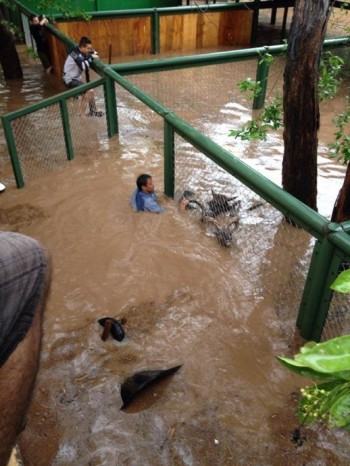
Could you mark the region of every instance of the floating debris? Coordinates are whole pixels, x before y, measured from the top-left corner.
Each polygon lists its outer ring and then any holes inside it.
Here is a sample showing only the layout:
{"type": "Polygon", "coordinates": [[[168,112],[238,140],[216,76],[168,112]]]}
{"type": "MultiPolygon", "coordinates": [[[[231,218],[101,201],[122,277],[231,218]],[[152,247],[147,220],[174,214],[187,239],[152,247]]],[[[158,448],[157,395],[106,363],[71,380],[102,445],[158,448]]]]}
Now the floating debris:
{"type": "Polygon", "coordinates": [[[123,403],[121,410],[125,409],[134,398],[146,387],[165,377],[174,373],[178,371],[183,365],[179,365],[168,369],[158,370],[149,370],[138,372],[133,375],[129,377],[122,383],[121,388],[121,396],[123,403]]]}
{"type": "Polygon", "coordinates": [[[101,337],[104,342],[107,338],[108,338],[110,334],[119,342],[123,340],[125,336],[125,332],[122,326],[122,322],[124,325],[126,321],[126,319],[121,319],[121,322],[116,319],[111,317],[106,317],[98,320],[99,324],[104,327],[104,329],[101,337]]]}

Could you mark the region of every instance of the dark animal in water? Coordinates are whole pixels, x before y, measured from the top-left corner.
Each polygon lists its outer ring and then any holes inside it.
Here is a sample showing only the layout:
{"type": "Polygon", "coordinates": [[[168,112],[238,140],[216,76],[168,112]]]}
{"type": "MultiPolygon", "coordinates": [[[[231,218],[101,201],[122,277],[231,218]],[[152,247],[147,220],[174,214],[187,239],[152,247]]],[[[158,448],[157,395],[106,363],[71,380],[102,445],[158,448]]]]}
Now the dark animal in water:
{"type": "Polygon", "coordinates": [[[213,198],[208,202],[209,214],[210,216],[215,217],[223,213],[230,212],[238,212],[241,202],[236,200],[238,196],[229,197],[223,194],[216,194],[212,188],[212,194],[213,198]]]}
{"type": "Polygon", "coordinates": [[[139,372],[129,377],[122,383],[121,388],[121,396],[123,403],[121,410],[126,408],[139,392],[149,385],[154,383],[159,380],[178,371],[183,365],[179,365],[168,369],[158,370],[148,370],[139,372]]]}
{"type": "MultiPolygon", "coordinates": [[[[230,247],[233,242],[233,231],[238,228],[240,219],[237,212],[237,210],[234,216],[235,206],[231,206],[230,214],[231,220],[228,225],[221,225],[215,220],[211,214],[211,211],[208,212],[202,203],[196,200],[190,200],[189,204],[193,206],[198,206],[201,208],[202,214],[201,218],[202,222],[213,225],[215,229],[214,234],[220,244],[225,247],[230,247]]],[[[263,205],[263,203],[258,203],[244,210],[247,211],[251,211],[263,205]]],[[[215,195],[218,196],[224,196],[222,195],[215,195]]],[[[236,206],[239,201],[237,201],[236,206]]]]}
{"type": "Polygon", "coordinates": [[[194,205],[198,205],[201,208],[202,212],[201,220],[205,223],[213,225],[215,229],[214,234],[220,244],[225,247],[229,247],[233,244],[233,239],[232,232],[238,227],[239,223],[239,216],[232,217],[230,223],[225,226],[221,226],[207,211],[202,203],[196,200],[192,200],[188,202],[194,205]]]}
{"type": "Polygon", "coordinates": [[[104,327],[104,329],[101,337],[104,342],[108,337],[110,333],[111,335],[112,333],[113,338],[117,340],[118,341],[122,341],[123,340],[125,336],[125,332],[121,324],[125,324],[126,320],[127,319],[121,319],[121,321],[118,321],[117,319],[109,317],[105,317],[98,320],[99,324],[104,327]]]}

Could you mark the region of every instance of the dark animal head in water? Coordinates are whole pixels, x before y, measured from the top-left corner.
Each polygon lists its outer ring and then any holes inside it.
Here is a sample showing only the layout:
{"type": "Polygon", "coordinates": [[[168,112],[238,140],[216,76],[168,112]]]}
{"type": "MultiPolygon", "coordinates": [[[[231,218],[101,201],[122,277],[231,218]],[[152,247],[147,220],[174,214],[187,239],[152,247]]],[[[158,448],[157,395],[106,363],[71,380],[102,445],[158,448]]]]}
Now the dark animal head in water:
{"type": "Polygon", "coordinates": [[[219,243],[223,246],[228,248],[232,246],[233,241],[233,237],[232,232],[238,227],[239,223],[239,217],[234,217],[232,221],[226,226],[222,226],[217,223],[213,218],[209,217],[204,219],[206,222],[212,224],[215,228],[214,234],[219,243]]]}
{"type": "Polygon", "coordinates": [[[213,198],[208,202],[208,206],[210,213],[211,211],[211,216],[215,217],[223,213],[229,212],[238,211],[240,205],[240,201],[236,201],[237,196],[229,197],[223,194],[216,194],[212,188],[212,194],[213,198]]]}
{"type": "Polygon", "coordinates": [[[238,227],[239,223],[239,216],[232,217],[231,221],[227,226],[222,226],[212,217],[211,213],[206,210],[202,203],[196,200],[190,200],[189,203],[193,206],[198,206],[201,208],[202,214],[201,218],[202,222],[213,225],[215,229],[214,234],[220,244],[225,247],[229,247],[233,244],[233,239],[232,232],[238,227]]]}

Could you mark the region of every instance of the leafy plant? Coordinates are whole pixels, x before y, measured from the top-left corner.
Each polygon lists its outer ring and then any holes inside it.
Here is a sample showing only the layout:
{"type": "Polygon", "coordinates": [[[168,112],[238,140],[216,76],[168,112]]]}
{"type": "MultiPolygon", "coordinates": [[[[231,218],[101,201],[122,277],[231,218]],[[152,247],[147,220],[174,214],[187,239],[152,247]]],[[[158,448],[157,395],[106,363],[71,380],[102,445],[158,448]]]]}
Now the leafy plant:
{"type": "MultiPolygon", "coordinates": [[[[301,423],[310,424],[317,422],[326,422],[329,427],[339,427],[350,431],[350,335],[340,336],[321,343],[309,342],[304,345],[294,359],[277,357],[278,361],[290,370],[302,376],[317,380],[315,384],[301,389],[301,395],[298,408],[298,416],[301,423]]],[[[330,288],[342,293],[350,293],[350,270],[346,270],[340,274],[330,288]]]]}
{"type": "Polygon", "coordinates": [[[350,103],[348,102],[347,106],[345,111],[339,114],[338,116],[333,122],[337,128],[337,132],[335,134],[335,142],[329,145],[331,152],[331,157],[337,158],[340,162],[347,163],[350,159],[350,136],[348,133],[348,125],[350,121],[350,103]]]}
{"type": "MultiPolygon", "coordinates": [[[[244,126],[236,130],[231,130],[229,135],[244,140],[266,140],[268,131],[272,129],[277,129],[283,126],[283,108],[281,99],[277,95],[257,118],[251,120],[244,126]]],[[[320,73],[318,87],[320,101],[333,98],[339,88],[341,81],[338,77],[341,70],[344,64],[344,60],[341,57],[334,55],[330,52],[326,52],[320,62],[320,73]]],[[[344,131],[344,126],[350,119],[350,105],[345,115],[343,116],[343,120],[339,120],[338,125],[339,130],[336,136],[336,142],[330,146],[334,156],[343,157],[349,157],[345,160],[350,160],[350,138],[344,131]]],[[[260,81],[255,81],[250,78],[238,83],[238,87],[241,92],[247,92],[247,99],[252,100],[260,95],[262,89],[260,81]]],[[[274,57],[267,53],[262,56],[262,61],[267,61],[269,64],[274,57]]]]}
{"type": "Polygon", "coordinates": [[[231,130],[229,134],[231,136],[238,137],[244,140],[266,140],[267,138],[268,131],[277,129],[283,125],[283,121],[282,102],[280,98],[276,97],[269,106],[266,106],[260,116],[255,119],[249,120],[246,125],[237,130],[231,130]]]}
{"type": "Polygon", "coordinates": [[[82,19],[87,21],[91,19],[91,15],[85,10],[88,8],[93,9],[93,0],[87,0],[85,3],[86,9],[79,6],[74,2],[71,2],[71,0],[63,0],[59,2],[56,0],[41,0],[36,7],[38,11],[44,11],[48,13],[50,19],[53,19],[53,11],[60,13],[68,19],[73,18],[82,19]]]}
{"type": "Polygon", "coordinates": [[[259,96],[262,90],[260,81],[256,81],[250,78],[248,78],[238,83],[238,87],[241,92],[249,92],[249,94],[247,94],[247,98],[252,101],[255,97],[259,96]]]}
{"type": "Polygon", "coordinates": [[[39,58],[39,57],[36,50],[32,47],[31,46],[27,46],[25,49],[25,53],[28,58],[35,59],[39,58]]]}
{"type": "Polygon", "coordinates": [[[338,78],[339,74],[344,66],[344,60],[340,57],[335,55],[330,52],[326,52],[323,56],[320,63],[320,73],[319,80],[318,84],[319,96],[320,101],[327,99],[332,99],[337,92],[341,83],[341,79],[338,78]]]}

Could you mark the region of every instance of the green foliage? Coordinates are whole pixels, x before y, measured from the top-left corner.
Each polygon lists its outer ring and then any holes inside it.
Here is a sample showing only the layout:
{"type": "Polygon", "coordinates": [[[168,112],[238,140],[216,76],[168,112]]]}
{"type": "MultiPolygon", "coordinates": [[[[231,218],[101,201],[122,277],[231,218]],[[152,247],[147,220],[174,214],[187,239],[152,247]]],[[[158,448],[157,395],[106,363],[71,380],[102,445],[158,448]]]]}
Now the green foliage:
{"type": "Polygon", "coordinates": [[[239,83],[238,82],[238,87],[241,92],[248,92],[250,93],[246,95],[249,100],[253,100],[256,97],[260,95],[261,91],[262,91],[261,84],[259,81],[252,80],[251,78],[248,78],[243,81],[239,83]]]}
{"type": "MultiPolygon", "coordinates": [[[[277,129],[283,126],[283,108],[281,100],[277,95],[273,100],[264,110],[262,114],[255,119],[250,120],[246,125],[237,130],[231,130],[229,135],[244,140],[266,140],[268,131],[277,129]]],[[[334,55],[330,52],[325,52],[320,63],[320,70],[319,83],[318,87],[320,100],[329,99],[333,98],[339,88],[341,81],[338,76],[344,64],[344,60],[340,57],[334,55]]],[[[338,126],[339,130],[336,137],[336,142],[330,146],[334,155],[345,160],[350,160],[350,137],[344,133],[344,126],[350,119],[350,105],[344,117],[338,121],[338,126]]],[[[241,92],[248,92],[247,99],[252,100],[259,96],[262,90],[260,82],[249,78],[237,84],[241,92]]],[[[274,58],[268,53],[263,53],[260,63],[265,60],[270,64],[274,58]]]]}
{"type": "MultiPolygon", "coordinates": [[[[340,336],[321,343],[309,342],[304,345],[293,359],[281,357],[277,357],[278,361],[290,370],[302,376],[314,379],[319,382],[301,389],[301,395],[298,408],[298,416],[301,423],[310,424],[317,422],[325,422],[330,427],[339,427],[350,431],[350,335],[340,336]]],[[[331,286],[332,290],[344,293],[350,293],[350,270],[346,270],[340,274],[331,286]]]]}
{"type": "Polygon", "coordinates": [[[25,53],[28,58],[35,59],[39,58],[38,54],[37,54],[36,50],[29,46],[27,46],[25,50],[25,53]]]}
{"type": "Polygon", "coordinates": [[[300,352],[293,359],[278,357],[277,358],[283,365],[292,371],[300,375],[321,381],[310,386],[301,389],[301,395],[298,408],[298,416],[301,423],[327,422],[330,427],[339,427],[350,430],[350,334],[332,339],[322,343],[309,342],[301,348],[300,352]]]}
{"type": "Polygon", "coordinates": [[[330,52],[324,53],[320,63],[320,73],[319,80],[318,84],[319,96],[320,101],[333,98],[337,92],[341,83],[341,79],[337,78],[340,72],[344,65],[344,61],[341,57],[334,55],[330,52]]]}
{"type": "Polygon", "coordinates": [[[331,286],[331,289],[338,292],[343,293],[350,293],[350,269],[349,269],[340,273],[336,279],[331,286]]]}
{"type": "Polygon", "coordinates": [[[341,162],[346,163],[350,161],[350,136],[348,133],[348,125],[350,121],[350,103],[348,102],[345,112],[339,114],[337,118],[333,122],[338,129],[335,135],[335,142],[329,145],[331,153],[331,157],[337,158],[341,162]]]}
{"type": "Polygon", "coordinates": [[[245,126],[237,130],[231,130],[229,135],[244,140],[266,140],[267,138],[268,131],[280,128],[283,124],[282,102],[280,98],[276,97],[269,106],[266,106],[260,116],[247,122],[245,126]]]}
{"type": "MultiPolygon", "coordinates": [[[[39,11],[47,12],[49,17],[52,19],[53,15],[53,11],[63,15],[68,19],[72,19],[72,18],[88,20],[91,19],[91,15],[87,13],[85,9],[77,6],[70,0],[63,0],[58,3],[56,0],[42,0],[36,5],[36,10],[39,11]]],[[[91,5],[91,10],[93,7],[93,0],[88,0],[84,3],[91,5]]]]}

